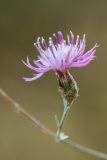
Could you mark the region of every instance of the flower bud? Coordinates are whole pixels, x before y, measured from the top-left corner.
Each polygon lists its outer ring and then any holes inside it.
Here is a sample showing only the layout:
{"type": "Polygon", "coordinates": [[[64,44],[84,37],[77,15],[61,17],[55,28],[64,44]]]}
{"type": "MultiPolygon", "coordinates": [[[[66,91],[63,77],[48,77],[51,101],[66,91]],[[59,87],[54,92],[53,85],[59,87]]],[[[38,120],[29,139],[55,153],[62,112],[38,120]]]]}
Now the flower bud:
{"type": "Polygon", "coordinates": [[[59,91],[61,94],[62,98],[66,98],[65,99],[67,102],[69,106],[73,103],[74,100],[78,97],[78,93],[79,89],[78,90],[77,84],[73,77],[69,72],[68,69],[65,74],[63,74],[60,72],[57,73],[59,84],[59,91]]]}

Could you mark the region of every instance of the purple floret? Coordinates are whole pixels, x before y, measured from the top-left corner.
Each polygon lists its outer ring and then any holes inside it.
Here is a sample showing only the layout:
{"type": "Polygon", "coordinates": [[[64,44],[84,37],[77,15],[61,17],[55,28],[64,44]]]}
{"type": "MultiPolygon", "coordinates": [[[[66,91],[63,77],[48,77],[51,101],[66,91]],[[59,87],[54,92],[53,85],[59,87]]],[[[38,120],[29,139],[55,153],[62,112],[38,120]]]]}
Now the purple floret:
{"type": "Polygon", "coordinates": [[[96,48],[99,46],[96,43],[93,48],[86,52],[85,50],[86,46],[86,43],[85,34],[81,40],[78,35],[75,42],[73,33],[70,30],[70,37],[68,34],[67,38],[67,42],[63,37],[63,36],[62,32],[58,32],[56,36],[56,34],[53,34],[53,40],[50,36],[49,41],[49,45],[47,45],[43,37],[38,37],[37,42],[33,44],[37,50],[39,54],[37,60],[34,60],[34,66],[31,65],[27,56],[27,58],[26,63],[24,60],[23,62],[28,68],[32,70],[36,73],[33,78],[24,78],[25,81],[31,81],[35,80],[39,78],[45,73],[52,70],[58,73],[65,74],[66,74],[67,70],[71,69],[69,68],[77,67],[79,68],[87,66],[95,57],[96,48]]]}

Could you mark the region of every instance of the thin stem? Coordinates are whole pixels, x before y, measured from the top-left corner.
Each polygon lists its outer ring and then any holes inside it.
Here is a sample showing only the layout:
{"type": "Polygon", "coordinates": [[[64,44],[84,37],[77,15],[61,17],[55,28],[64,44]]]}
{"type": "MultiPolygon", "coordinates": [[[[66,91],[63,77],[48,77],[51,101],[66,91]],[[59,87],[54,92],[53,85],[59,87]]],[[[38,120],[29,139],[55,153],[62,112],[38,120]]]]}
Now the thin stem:
{"type": "Polygon", "coordinates": [[[74,99],[70,105],[69,104],[65,98],[63,98],[64,109],[61,117],[60,121],[57,120],[57,126],[56,139],[60,136],[61,131],[64,125],[66,119],[68,115],[70,109],[75,99],[74,99]]]}
{"type": "Polygon", "coordinates": [[[85,146],[77,143],[69,139],[67,139],[63,141],[62,142],[70,146],[75,149],[80,151],[80,152],[88,154],[96,157],[102,159],[107,160],[107,153],[104,153],[91,148],[85,146]]]}
{"type": "MultiPolygon", "coordinates": [[[[55,134],[52,130],[47,127],[41,122],[36,118],[34,117],[22,108],[22,106],[20,105],[13,99],[9,96],[1,89],[0,90],[0,94],[4,99],[7,102],[12,105],[19,115],[20,115],[24,118],[25,118],[35,126],[33,127],[38,127],[36,128],[40,129],[41,132],[46,134],[54,138],[55,138],[55,134]]],[[[61,140],[59,136],[59,142],[65,143],[66,144],[74,149],[75,149],[83,153],[87,153],[86,154],[94,156],[101,159],[107,160],[107,153],[105,153],[89,148],[77,143],[76,143],[69,139],[65,139],[61,140]]]]}
{"type": "Polygon", "coordinates": [[[68,108],[64,109],[62,116],[60,120],[59,126],[60,130],[61,130],[67,117],[70,107],[66,107],[68,108]]]}
{"type": "Polygon", "coordinates": [[[68,105],[65,99],[63,99],[64,104],[64,108],[60,121],[57,122],[58,125],[57,126],[56,138],[58,138],[60,136],[61,130],[67,117],[70,107],[68,105]]]}
{"type": "Polygon", "coordinates": [[[70,108],[70,106],[68,104],[67,100],[64,98],[63,99],[64,110],[61,118],[60,121],[59,125],[60,129],[63,127],[65,119],[67,118],[68,112],[70,108]]]}
{"type": "Polygon", "coordinates": [[[5,93],[7,92],[4,92],[1,88],[0,91],[0,95],[9,103],[13,106],[17,113],[20,113],[18,114],[25,118],[32,123],[35,127],[39,128],[42,132],[51,136],[55,135],[54,134],[53,132],[42,123],[36,118],[34,117],[25,110],[24,110],[22,106],[20,105],[14,100],[5,93]]]}

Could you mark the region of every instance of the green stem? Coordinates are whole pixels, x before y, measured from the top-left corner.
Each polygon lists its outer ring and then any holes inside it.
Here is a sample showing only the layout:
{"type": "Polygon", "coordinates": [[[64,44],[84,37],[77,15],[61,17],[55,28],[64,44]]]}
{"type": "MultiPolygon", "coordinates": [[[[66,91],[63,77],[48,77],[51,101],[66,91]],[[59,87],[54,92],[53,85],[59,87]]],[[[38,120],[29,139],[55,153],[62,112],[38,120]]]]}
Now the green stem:
{"type": "Polygon", "coordinates": [[[65,108],[61,118],[59,125],[60,130],[61,130],[67,117],[70,107],[67,107],[66,110],[65,108]]]}
{"type": "Polygon", "coordinates": [[[61,132],[63,126],[68,114],[70,107],[67,102],[66,99],[63,99],[64,106],[64,110],[61,117],[60,121],[57,122],[58,125],[56,126],[58,127],[57,130],[56,134],[56,138],[58,138],[61,132]]]}
{"type": "Polygon", "coordinates": [[[66,144],[72,148],[77,150],[83,153],[87,153],[86,154],[94,156],[100,159],[102,159],[107,160],[107,153],[101,152],[91,148],[85,146],[77,143],[69,139],[66,139],[62,141],[61,142],[66,144]]]}

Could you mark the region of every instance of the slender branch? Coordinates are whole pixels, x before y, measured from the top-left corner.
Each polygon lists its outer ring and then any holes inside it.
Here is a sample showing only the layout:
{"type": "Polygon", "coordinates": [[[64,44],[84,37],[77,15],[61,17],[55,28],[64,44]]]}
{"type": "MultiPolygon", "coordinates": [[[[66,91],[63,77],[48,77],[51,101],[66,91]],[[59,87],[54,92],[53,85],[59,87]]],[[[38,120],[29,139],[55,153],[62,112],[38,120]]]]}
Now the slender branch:
{"type": "MultiPolygon", "coordinates": [[[[40,129],[40,131],[48,135],[53,137],[54,138],[55,138],[55,134],[52,130],[47,127],[36,118],[34,117],[25,110],[24,110],[22,106],[20,105],[14,100],[9,96],[1,89],[0,88],[0,93],[1,97],[3,97],[5,101],[12,105],[16,111],[18,113],[24,118],[25,118],[35,126],[33,127],[38,127],[36,128],[40,129]]],[[[59,142],[65,143],[66,144],[74,149],[76,149],[81,152],[84,153],[94,156],[101,159],[107,160],[107,153],[105,153],[89,148],[75,142],[74,142],[68,138],[69,139],[63,139],[62,141],[60,136],[59,138],[59,142]]]]}
{"type": "Polygon", "coordinates": [[[57,137],[58,139],[58,135],[59,137],[63,126],[68,114],[70,107],[69,105],[68,107],[68,104],[66,100],[66,99],[63,98],[64,108],[62,115],[60,119],[61,120],[56,119],[57,125],[56,139],[57,137]]]}
{"type": "Polygon", "coordinates": [[[6,101],[12,105],[16,111],[18,113],[23,117],[30,121],[35,127],[39,128],[42,132],[47,134],[51,136],[54,136],[54,133],[42,123],[36,118],[34,117],[26,111],[25,111],[21,105],[20,105],[9,96],[5,93],[7,92],[4,92],[1,88],[0,90],[0,94],[5,100],[6,101]]]}
{"type": "Polygon", "coordinates": [[[85,146],[77,143],[69,139],[67,139],[63,141],[62,142],[68,145],[69,147],[70,145],[72,149],[73,148],[83,153],[85,153],[96,157],[102,159],[107,160],[107,153],[104,153],[91,148],[85,146]]]}

